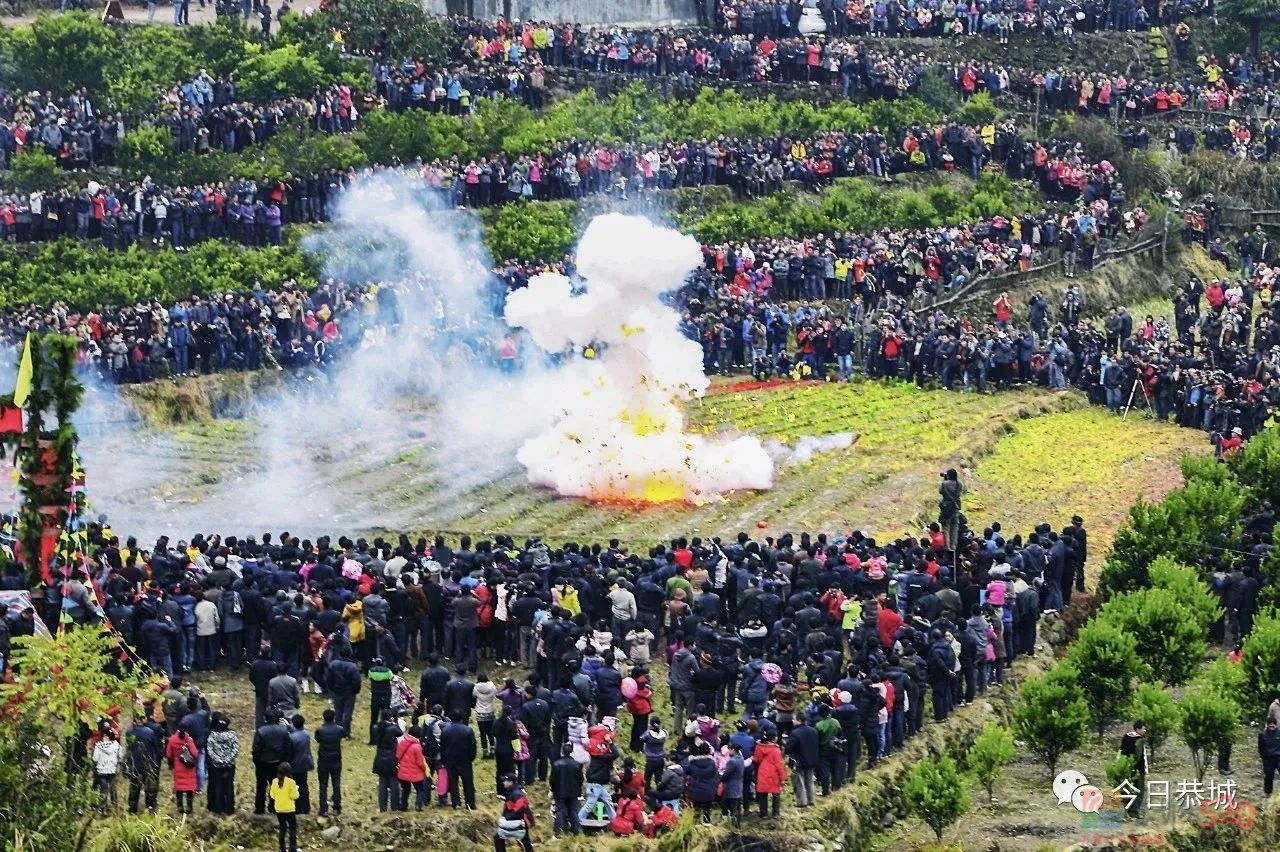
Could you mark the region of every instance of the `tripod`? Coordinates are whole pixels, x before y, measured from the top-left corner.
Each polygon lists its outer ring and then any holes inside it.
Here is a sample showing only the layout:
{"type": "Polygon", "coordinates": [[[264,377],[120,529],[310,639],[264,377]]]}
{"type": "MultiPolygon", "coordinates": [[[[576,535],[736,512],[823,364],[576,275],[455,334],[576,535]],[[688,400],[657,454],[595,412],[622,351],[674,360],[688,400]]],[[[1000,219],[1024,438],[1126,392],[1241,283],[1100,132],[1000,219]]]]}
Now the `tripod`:
{"type": "MultiPolygon", "coordinates": [[[[1127,415],[1133,406],[1134,399],[1138,389],[1142,384],[1140,380],[1135,379],[1132,385],[1130,394],[1122,415],[1122,422],[1127,419],[1127,415]]],[[[1149,412],[1154,419],[1155,413],[1151,400],[1144,387],[1143,390],[1143,397],[1149,412]]]]}

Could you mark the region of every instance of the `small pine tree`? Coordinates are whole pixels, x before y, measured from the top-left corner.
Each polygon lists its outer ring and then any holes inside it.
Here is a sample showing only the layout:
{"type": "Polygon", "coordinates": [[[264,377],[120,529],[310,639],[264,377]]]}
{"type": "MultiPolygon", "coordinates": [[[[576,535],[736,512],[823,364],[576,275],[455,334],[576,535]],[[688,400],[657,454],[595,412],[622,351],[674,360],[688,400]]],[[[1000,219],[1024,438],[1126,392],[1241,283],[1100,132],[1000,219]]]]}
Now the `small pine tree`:
{"type": "Polygon", "coordinates": [[[1015,715],[1015,729],[1028,748],[1047,767],[1049,777],[1054,777],[1060,757],[1084,744],[1090,716],[1088,705],[1080,689],[1077,674],[1070,664],[1063,662],[1043,677],[1028,680],[1022,687],[1020,702],[1015,715]]]}
{"type": "Polygon", "coordinates": [[[903,791],[912,814],[924,820],[933,830],[940,842],[946,828],[962,815],[970,807],[970,800],[954,760],[948,757],[922,760],[913,767],[904,784],[903,791]]]}
{"type": "Polygon", "coordinates": [[[988,722],[972,744],[966,759],[969,771],[987,792],[989,802],[995,802],[994,792],[995,786],[1003,773],[1004,767],[1014,758],[1016,751],[1013,737],[1008,729],[994,722],[988,722]]]}

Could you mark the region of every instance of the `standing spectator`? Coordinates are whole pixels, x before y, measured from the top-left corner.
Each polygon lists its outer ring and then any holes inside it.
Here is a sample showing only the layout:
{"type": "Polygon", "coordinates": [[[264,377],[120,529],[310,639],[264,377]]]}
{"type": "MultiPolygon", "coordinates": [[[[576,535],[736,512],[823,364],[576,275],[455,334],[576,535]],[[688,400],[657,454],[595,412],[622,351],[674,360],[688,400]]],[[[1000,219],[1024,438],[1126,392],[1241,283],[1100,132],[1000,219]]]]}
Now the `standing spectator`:
{"type": "Polygon", "coordinates": [[[1135,720],[1132,729],[1123,736],[1120,746],[1120,753],[1133,759],[1138,777],[1135,783],[1137,791],[1133,801],[1126,809],[1130,816],[1137,818],[1141,812],[1149,765],[1145,739],[1147,727],[1143,720],[1135,720]]]}
{"type": "Polygon", "coordinates": [[[350,652],[344,647],[339,650],[336,659],[331,660],[326,669],[326,684],[329,694],[332,699],[336,723],[342,728],[344,737],[349,738],[351,734],[351,725],[355,701],[363,683],[359,668],[350,656],[350,652]]]}
{"type": "Polygon", "coordinates": [[[194,612],[195,621],[194,626],[195,645],[194,654],[194,668],[199,671],[212,672],[217,664],[219,650],[219,632],[222,625],[218,607],[212,600],[202,598],[195,603],[194,612]]]}
{"type": "Polygon", "coordinates": [[[332,709],[325,709],[323,716],[324,722],[316,731],[314,737],[317,746],[318,804],[318,815],[323,817],[329,815],[329,803],[328,790],[332,783],[332,809],[335,816],[340,815],[342,810],[341,778],[342,772],[342,741],[350,735],[337,721],[336,712],[332,709]]]}
{"type": "Polygon", "coordinates": [[[428,798],[428,768],[421,741],[422,731],[416,726],[411,726],[400,739],[396,747],[397,772],[396,776],[399,783],[399,810],[408,811],[410,791],[414,792],[415,811],[421,811],[428,798]]]}
{"type": "Polygon", "coordinates": [[[820,746],[818,731],[802,716],[799,724],[794,727],[787,739],[786,752],[793,761],[794,769],[792,780],[796,796],[798,808],[811,807],[815,802],[815,789],[816,771],[820,761],[820,746]]]}
{"type": "Polygon", "coordinates": [[[476,717],[479,729],[481,750],[483,758],[488,759],[492,756],[495,744],[494,734],[495,712],[496,686],[484,671],[479,671],[472,695],[476,717]]]}
{"type": "Polygon", "coordinates": [[[279,668],[273,658],[269,648],[264,647],[259,650],[258,658],[250,664],[249,677],[250,682],[254,688],[255,698],[255,730],[264,724],[268,707],[268,690],[271,682],[279,672],[279,668]]]}
{"type": "Polygon", "coordinates": [[[373,659],[368,674],[371,692],[369,746],[377,744],[376,731],[382,717],[390,711],[392,700],[392,684],[393,672],[384,663],[383,658],[379,656],[373,659]]]}
{"type": "Polygon", "coordinates": [[[1280,732],[1277,728],[1277,720],[1268,717],[1263,731],[1258,733],[1258,749],[1263,768],[1264,780],[1264,796],[1269,799],[1273,791],[1273,785],[1277,769],[1280,765],[1280,732]]]}
{"type": "Polygon", "coordinates": [[[285,762],[292,750],[292,742],[289,734],[280,723],[280,714],[272,709],[268,709],[264,723],[255,732],[251,753],[255,772],[255,789],[254,812],[258,816],[266,813],[267,789],[281,764],[285,762]]]}
{"type": "Polygon", "coordinates": [[[440,740],[440,757],[442,765],[448,776],[448,789],[451,803],[454,809],[459,809],[462,805],[460,798],[460,789],[468,810],[475,810],[476,804],[473,769],[473,764],[477,755],[477,747],[475,734],[472,728],[460,717],[455,716],[441,731],[440,740]]]}
{"type": "Polygon", "coordinates": [[[147,714],[136,720],[126,735],[125,772],[129,782],[128,805],[130,814],[138,813],[139,799],[145,791],[145,807],[150,813],[157,810],[159,775],[164,752],[164,729],[147,714]]]}
{"type": "Polygon", "coordinates": [[[198,747],[188,731],[181,727],[169,739],[165,754],[172,768],[174,797],[179,813],[188,815],[192,814],[194,797],[197,787],[197,775],[198,747]]]}
{"type": "Polygon", "coordinates": [[[755,769],[755,779],[756,801],[759,815],[762,819],[771,814],[774,818],[780,817],[780,797],[783,787],[787,780],[787,772],[781,750],[775,741],[775,734],[767,729],[763,734],[753,753],[753,762],[755,769]]]}
{"type": "Polygon", "coordinates": [[[231,815],[236,812],[234,784],[236,765],[240,749],[237,735],[230,728],[230,721],[224,713],[214,713],[212,727],[206,746],[206,753],[209,766],[208,771],[207,802],[210,813],[231,815]]]}
{"type": "Polygon", "coordinates": [[[99,814],[103,816],[115,810],[117,799],[117,780],[121,758],[121,747],[114,730],[109,724],[102,724],[101,729],[101,738],[94,747],[92,755],[95,777],[95,786],[101,798],[99,804],[99,814]]]}
{"type": "Polygon", "coordinates": [[[294,714],[291,720],[293,729],[290,733],[292,748],[292,757],[290,761],[294,780],[298,789],[296,812],[305,816],[310,813],[309,774],[314,768],[314,760],[312,752],[312,734],[305,730],[305,718],[300,714],[294,714]]]}
{"type": "Polygon", "coordinates": [[[297,785],[293,777],[293,770],[289,762],[281,762],[278,767],[275,777],[270,786],[270,796],[277,817],[279,844],[279,852],[298,852],[297,835],[297,814],[296,805],[300,795],[297,785]],[[289,840],[286,847],[286,834],[289,840]]]}
{"type": "Polygon", "coordinates": [[[583,767],[572,755],[572,746],[566,743],[561,747],[561,756],[552,764],[549,781],[550,792],[553,800],[554,817],[553,836],[558,837],[567,832],[575,835],[582,832],[578,817],[579,800],[583,789],[583,767]]]}
{"type": "Polygon", "coordinates": [[[380,812],[399,809],[399,788],[397,780],[397,767],[396,756],[401,730],[390,709],[383,709],[372,729],[371,744],[375,746],[375,755],[373,765],[373,772],[378,778],[378,808],[380,812]]]}

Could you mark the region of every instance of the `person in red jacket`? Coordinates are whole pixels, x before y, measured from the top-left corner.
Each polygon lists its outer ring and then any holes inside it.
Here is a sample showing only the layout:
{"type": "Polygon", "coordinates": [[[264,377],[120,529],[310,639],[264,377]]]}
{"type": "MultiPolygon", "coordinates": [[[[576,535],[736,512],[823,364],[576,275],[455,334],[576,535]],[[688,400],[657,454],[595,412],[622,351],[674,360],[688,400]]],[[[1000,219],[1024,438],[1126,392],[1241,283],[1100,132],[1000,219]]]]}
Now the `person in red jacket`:
{"type": "Polygon", "coordinates": [[[641,737],[649,727],[649,717],[652,711],[652,701],[653,691],[651,687],[647,670],[641,667],[634,670],[632,676],[636,683],[636,690],[633,696],[627,699],[626,703],[627,709],[633,716],[633,723],[631,729],[630,751],[639,752],[643,745],[641,737]]]}
{"type": "Polygon", "coordinates": [[[421,742],[421,730],[416,726],[411,726],[398,742],[396,748],[397,770],[396,774],[400,789],[399,810],[408,811],[409,792],[411,788],[415,791],[415,810],[421,811],[428,798],[427,773],[427,766],[421,742]]]}
{"type": "Polygon", "coordinates": [[[1243,445],[1242,430],[1240,427],[1235,427],[1229,435],[1222,438],[1219,443],[1219,458],[1223,460],[1228,459],[1241,454],[1243,445]]]}
{"type": "Polygon", "coordinates": [[[752,758],[756,771],[755,787],[756,791],[756,799],[760,817],[768,816],[766,805],[772,805],[769,809],[775,818],[780,816],[780,797],[788,776],[781,750],[775,740],[775,736],[772,731],[766,731],[756,746],[752,758]]]}
{"type": "Polygon", "coordinates": [[[617,803],[615,816],[609,823],[609,829],[619,836],[627,836],[637,831],[642,831],[646,825],[647,819],[644,803],[634,787],[623,787],[621,797],[617,803]]]}
{"type": "Polygon", "coordinates": [[[885,596],[881,596],[879,610],[877,618],[877,627],[883,648],[887,651],[893,645],[893,633],[904,624],[903,618],[889,605],[889,601],[885,596]]]}
{"type": "Polygon", "coordinates": [[[197,789],[197,762],[199,750],[187,727],[183,724],[168,740],[165,755],[172,769],[174,798],[180,813],[192,814],[194,795],[197,789]]]}

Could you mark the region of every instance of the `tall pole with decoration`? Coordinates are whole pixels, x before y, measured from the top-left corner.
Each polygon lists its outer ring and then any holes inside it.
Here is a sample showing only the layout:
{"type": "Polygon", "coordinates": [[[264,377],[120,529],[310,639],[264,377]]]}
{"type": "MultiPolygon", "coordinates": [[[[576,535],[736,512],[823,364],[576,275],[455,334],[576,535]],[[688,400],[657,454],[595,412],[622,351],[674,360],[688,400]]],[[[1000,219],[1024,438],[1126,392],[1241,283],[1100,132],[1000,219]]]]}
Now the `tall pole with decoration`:
{"type": "Polygon", "coordinates": [[[9,397],[0,398],[0,447],[14,459],[16,483],[23,498],[17,515],[15,556],[22,563],[30,588],[50,584],[54,579],[54,567],[82,564],[87,545],[83,519],[87,510],[84,476],[77,451],[78,437],[71,419],[82,401],[84,390],[75,373],[78,343],[75,337],[54,333],[39,335],[31,331],[24,341],[15,389],[9,397]]]}

